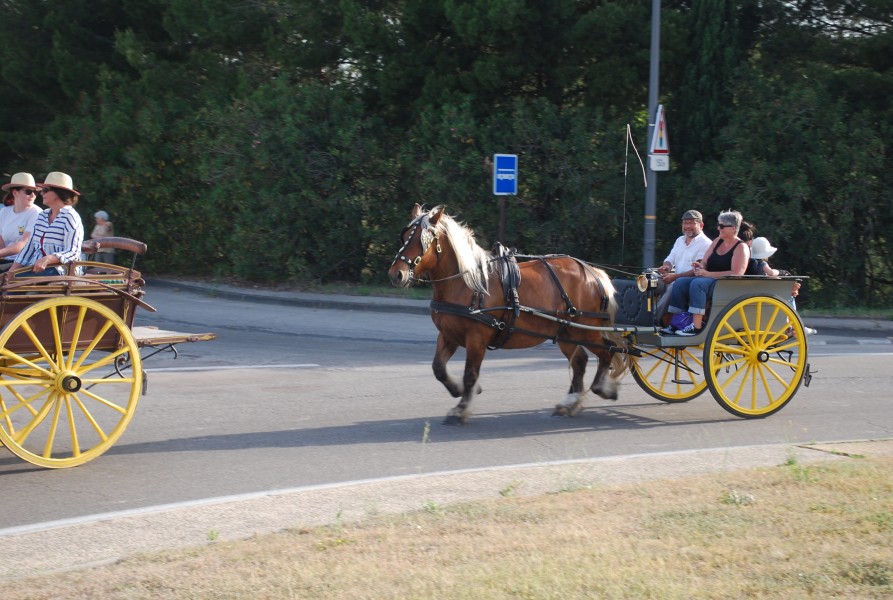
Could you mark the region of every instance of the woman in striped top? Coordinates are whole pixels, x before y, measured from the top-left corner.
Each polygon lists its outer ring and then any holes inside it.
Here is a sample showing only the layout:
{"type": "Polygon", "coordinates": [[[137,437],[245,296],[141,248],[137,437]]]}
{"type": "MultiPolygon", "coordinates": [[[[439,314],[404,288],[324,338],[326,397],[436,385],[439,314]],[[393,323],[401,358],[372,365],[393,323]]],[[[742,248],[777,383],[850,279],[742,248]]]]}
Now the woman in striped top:
{"type": "Polygon", "coordinates": [[[84,236],[84,228],[80,217],[74,208],[78,200],[79,192],[75,190],[70,176],[60,172],[50,172],[38,187],[42,188],[42,202],[47,208],[38,215],[33,232],[27,244],[16,257],[15,261],[10,270],[14,270],[23,266],[32,266],[32,271],[20,274],[24,276],[36,276],[61,275],[65,273],[64,264],[79,260],[84,236]]]}

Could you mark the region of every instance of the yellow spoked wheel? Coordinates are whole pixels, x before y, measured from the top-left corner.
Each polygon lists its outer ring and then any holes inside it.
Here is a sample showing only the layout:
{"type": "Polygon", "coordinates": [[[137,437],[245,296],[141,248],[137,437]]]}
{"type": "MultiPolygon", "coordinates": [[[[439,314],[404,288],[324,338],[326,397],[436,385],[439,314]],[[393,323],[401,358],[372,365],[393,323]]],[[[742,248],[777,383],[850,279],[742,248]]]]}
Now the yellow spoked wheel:
{"type": "Polygon", "coordinates": [[[90,299],[72,296],[46,299],[23,309],[0,333],[0,440],[10,451],[29,462],[43,467],[60,468],[77,466],[95,458],[110,448],[122,434],[133,416],[142,387],[143,375],[138,347],[128,327],[114,311],[90,299]]]}
{"type": "Polygon", "coordinates": [[[707,388],[699,347],[640,348],[642,355],[634,359],[631,370],[633,377],[640,387],[654,398],[669,403],[686,402],[702,394],[707,388]]]}
{"type": "Polygon", "coordinates": [[[777,412],[793,397],[802,382],[807,369],[807,347],[804,329],[800,318],[787,303],[776,297],[754,295],[733,301],[712,321],[704,350],[704,362],[707,367],[707,384],[718,403],[730,413],[747,418],[761,418],[777,412]]]}

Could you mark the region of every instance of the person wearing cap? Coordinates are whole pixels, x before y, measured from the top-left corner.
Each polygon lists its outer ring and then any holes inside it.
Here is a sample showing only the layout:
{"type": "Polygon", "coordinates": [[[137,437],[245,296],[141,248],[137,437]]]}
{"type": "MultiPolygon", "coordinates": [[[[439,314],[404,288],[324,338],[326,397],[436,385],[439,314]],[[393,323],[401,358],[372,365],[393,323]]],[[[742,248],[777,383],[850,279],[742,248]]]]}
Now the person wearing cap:
{"type": "Polygon", "coordinates": [[[667,286],[658,300],[654,312],[655,324],[660,325],[666,313],[673,283],[680,277],[695,275],[690,265],[703,257],[710,246],[712,240],[703,233],[703,221],[701,213],[693,208],[684,212],[681,220],[682,234],[676,240],[670,252],[658,269],[663,282],[667,286]]]}
{"type": "MultiPolygon", "coordinates": [[[[96,220],[96,224],[91,232],[91,239],[107,237],[114,237],[113,223],[109,221],[109,214],[103,210],[99,210],[93,215],[96,220]]],[[[114,256],[115,252],[114,248],[101,248],[99,252],[95,253],[91,259],[99,262],[114,264],[114,256]]]]}
{"type": "Polygon", "coordinates": [[[38,275],[61,275],[65,273],[65,264],[79,260],[84,236],[84,228],[80,217],[74,208],[77,203],[80,193],[74,189],[71,177],[63,172],[51,172],[46,177],[44,182],[40,184],[42,201],[47,208],[38,215],[32,234],[24,247],[16,257],[11,269],[16,269],[23,266],[32,266],[32,271],[19,276],[38,275]]]}
{"type": "Polygon", "coordinates": [[[12,198],[12,203],[0,209],[0,272],[7,271],[13,264],[15,258],[28,241],[41,208],[34,205],[37,188],[33,176],[29,173],[20,172],[13,175],[9,183],[5,184],[0,188],[12,198]]]}
{"type": "Polygon", "coordinates": [[[674,333],[677,335],[688,336],[698,335],[703,329],[708,298],[718,278],[731,275],[744,275],[750,259],[750,247],[737,236],[743,219],[741,212],[729,210],[719,214],[717,221],[719,236],[711,245],[701,260],[693,262],[694,277],[679,277],[673,287],[667,311],[673,314],[688,312],[692,314],[692,323],[674,333]]]}

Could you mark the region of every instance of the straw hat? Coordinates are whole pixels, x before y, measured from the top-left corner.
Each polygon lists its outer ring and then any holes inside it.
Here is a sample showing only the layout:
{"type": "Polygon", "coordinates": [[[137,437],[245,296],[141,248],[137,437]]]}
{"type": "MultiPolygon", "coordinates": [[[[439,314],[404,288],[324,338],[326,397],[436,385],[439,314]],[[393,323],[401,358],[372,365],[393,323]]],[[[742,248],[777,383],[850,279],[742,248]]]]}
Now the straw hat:
{"type": "Polygon", "coordinates": [[[73,182],[70,176],[61,172],[50,172],[46,177],[44,182],[40,184],[40,187],[45,188],[58,188],[66,190],[80,196],[79,192],[73,188],[73,182]]]}
{"type": "Polygon", "coordinates": [[[37,190],[33,176],[29,173],[21,172],[13,175],[10,182],[0,187],[0,190],[7,191],[13,187],[20,187],[37,190]]]}
{"type": "Polygon", "coordinates": [[[758,237],[753,240],[751,247],[751,257],[755,259],[767,259],[773,255],[778,249],[771,245],[767,238],[763,237],[758,237]]]}

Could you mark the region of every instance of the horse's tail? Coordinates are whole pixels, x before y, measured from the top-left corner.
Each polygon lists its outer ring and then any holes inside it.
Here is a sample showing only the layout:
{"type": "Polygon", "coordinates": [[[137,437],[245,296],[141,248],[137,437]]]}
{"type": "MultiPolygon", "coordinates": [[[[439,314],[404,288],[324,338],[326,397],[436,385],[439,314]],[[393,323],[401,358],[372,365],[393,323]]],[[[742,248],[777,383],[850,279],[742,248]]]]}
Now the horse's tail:
{"type": "MultiPolygon", "coordinates": [[[[587,263],[584,263],[596,279],[599,287],[607,303],[606,310],[610,317],[609,325],[613,326],[618,308],[616,297],[616,290],[609,276],[605,271],[587,263]]],[[[627,352],[612,352],[611,367],[614,378],[621,379],[631,368],[631,355],[627,352]]],[[[627,345],[626,340],[620,332],[605,332],[604,336],[608,341],[621,348],[627,345]]]]}

